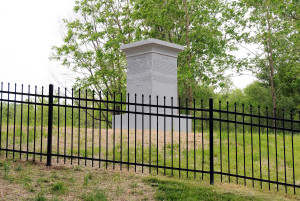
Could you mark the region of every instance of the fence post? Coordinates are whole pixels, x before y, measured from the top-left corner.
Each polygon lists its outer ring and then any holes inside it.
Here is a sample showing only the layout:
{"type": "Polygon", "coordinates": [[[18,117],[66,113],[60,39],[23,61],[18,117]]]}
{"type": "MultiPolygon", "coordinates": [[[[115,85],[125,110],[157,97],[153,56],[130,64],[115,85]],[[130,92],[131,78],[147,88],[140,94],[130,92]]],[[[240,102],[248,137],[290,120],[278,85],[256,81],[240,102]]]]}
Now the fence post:
{"type": "Polygon", "coordinates": [[[209,140],[210,156],[210,184],[213,185],[214,183],[214,157],[213,140],[213,98],[209,98],[209,140]]]}
{"type": "Polygon", "coordinates": [[[49,98],[48,115],[48,131],[47,148],[47,166],[51,166],[52,150],[52,134],[53,116],[53,86],[51,83],[49,86],[49,98]]]}

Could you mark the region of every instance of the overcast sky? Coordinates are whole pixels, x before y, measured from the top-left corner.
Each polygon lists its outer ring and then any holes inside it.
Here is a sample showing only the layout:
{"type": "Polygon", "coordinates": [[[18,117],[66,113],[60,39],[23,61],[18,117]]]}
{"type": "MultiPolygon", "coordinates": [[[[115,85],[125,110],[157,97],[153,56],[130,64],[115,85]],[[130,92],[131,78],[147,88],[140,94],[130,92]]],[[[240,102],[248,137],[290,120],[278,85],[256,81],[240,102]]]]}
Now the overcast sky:
{"type": "Polygon", "coordinates": [[[0,70],[0,81],[22,84],[42,85],[46,86],[50,83],[56,84],[51,75],[51,73],[57,74],[58,78],[64,82],[63,78],[61,75],[65,71],[54,62],[49,61],[51,46],[61,44],[61,19],[71,16],[75,0],[0,0],[0,70]]]}
{"type": "MultiPolygon", "coordinates": [[[[72,82],[67,74],[69,74],[68,70],[60,66],[55,62],[49,60],[51,50],[51,46],[62,44],[62,35],[61,22],[63,18],[69,18],[72,14],[72,10],[75,4],[75,0],[0,0],[0,82],[8,83],[7,82],[27,85],[28,84],[42,86],[46,86],[51,83],[58,86],[71,88],[72,82]]],[[[239,88],[243,88],[254,80],[252,76],[238,76],[233,78],[234,85],[239,88]]]]}

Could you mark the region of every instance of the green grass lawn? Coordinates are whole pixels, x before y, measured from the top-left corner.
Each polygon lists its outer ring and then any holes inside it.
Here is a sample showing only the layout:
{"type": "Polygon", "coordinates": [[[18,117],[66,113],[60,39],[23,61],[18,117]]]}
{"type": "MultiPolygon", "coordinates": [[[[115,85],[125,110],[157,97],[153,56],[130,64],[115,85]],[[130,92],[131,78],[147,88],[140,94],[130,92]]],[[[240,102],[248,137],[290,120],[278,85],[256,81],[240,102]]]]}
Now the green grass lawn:
{"type": "Polygon", "coordinates": [[[300,196],[288,195],[282,192],[276,193],[244,186],[233,184],[219,183],[218,181],[215,185],[210,186],[207,181],[201,181],[192,179],[178,178],[166,176],[157,176],[142,174],[124,170],[123,171],[101,168],[96,168],[55,164],[50,167],[46,167],[44,163],[36,163],[20,161],[19,160],[13,161],[9,159],[0,159],[0,181],[1,185],[0,192],[0,196],[2,200],[32,200],[36,201],[47,200],[82,200],[86,201],[125,200],[268,200],[272,201],[277,200],[298,200],[300,196]]]}
{"type": "MultiPolygon", "coordinates": [[[[133,162],[163,166],[168,167],[187,168],[191,171],[180,171],[161,168],[162,169],[143,167],[137,166],[137,172],[147,172],[170,175],[176,176],[174,177],[203,179],[205,181],[209,181],[209,174],[195,173],[191,170],[202,170],[209,171],[209,137],[207,132],[202,133],[179,133],[168,133],[152,131],[150,136],[148,131],[143,132],[137,131],[136,136],[134,130],[130,130],[128,136],[128,130],[122,130],[122,141],[120,128],[114,132],[112,129],[100,129],[82,128],[80,131],[76,128],[67,127],[67,129],[54,127],[53,132],[53,154],[57,153],[78,156],[77,155],[98,158],[100,154],[102,159],[107,159],[127,162],[129,157],[129,162],[133,162]],[[70,137],[73,135],[73,143],[70,137]],[[80,141],[80,148],[77,147],[80,141]],[[159,136],[157,145],[157,135],[159,136]],[[151,136],[151,144],[149,142],[151,136]]],[[[270,132],[268,137],[266,131],[259,133],[243,133],[239,131],[237,133],[214,131],[214,167],[215,171],[229,172],[233,174],[258,178],[267,179],[274,181],[285,182],[293,184],[293,173],[295,176],[295,183],[300,186],[300,137],[298,134],[293,136],[293,151],[292,148],[292,135],[289,133],[277,133],[276,138],[274,133],[270,132]],[[277,165],[276,162],[276,142],[277,144],[277,165]],[[266,148],[269,143],[269,149],[266,148]]],[[[23,127],[21,136],[21,130],[19,126],[16,127],[14,133],[14,128],[10,125],[7,139],[7,128],[3,124],[2,129],[1,147],[6,147],[6,141],[8,141],[8,148],[12,149],[15,141],[15,149],[20,149],[20,143],[22,140],[22,149],[24,152],[27,148],[27,141],[29,150],[40,152],[42,144],[42,152],[46,154],[47,144],[47,129],[42,132],[40,128],[28,127],[23,127]],[[36,140],[34,149],[34,136],[36,140]]],[[[269,189],[269,184],[262,182],[249,180],[245,180],[241,178],[223,176],[215,174],[215,182],[220,182],[221,180],[226,183],[238,183],[242,185],[253,186],[267,190],[269,189]]],[[[277,191],[277,185],[271,183],[270,188],[272,192],[277,191]]],[[[288,187],[287,194],[293,194],[295,189],[288,187]]],[[[285,187],[279,184],[279,191],[285,192],[285,187]]],[[[99,167],[99,162],[94,160],[93,165],[99,167]]],[[[60,157],[58,161],[63,164],[64,158],[60,157]]],[[[76,165],[79,160],[73,159],[72,163],[76,165]]],[[[108,168],[114,167],[112,163],[107,163],[108,168]]],[[[15,153],[15,158],[19,160],[19,153],[15,153]]],[[[127,165],[123,163],[122,168],[127,170],[127,165]]],[[[106,163],[101,161],[100,165],[106,167],[106,163]]],[[[53,164],[57,161],[57,157],[53,157],[53,164]]],[[[67,158],[65,163],[70,164],[70,159],[67,158]]],[[[81,165],[85,164],[85,160],[80,160],[81,165]]],[[[92,161],[87,161],[88,166],[92,165],[92,161]]],[[[29,159],[34,159],[33,155],[29,154],[29,159]]],[[[35,156],[35,160],[39,160],[41,156],[35,156]]],[[[22,154],[22,159],[26,158],[26,154],[22,154]]],[[[131,166],[130,169],[134,170],[136,166],[131,166]]],[[[2,150],[1,155],[7,154],[2,150]]],[[[10,158],[13,153],[9,153],[10,158]]],[[[299,188],[295,190],[299,193],[299,188]]]]}

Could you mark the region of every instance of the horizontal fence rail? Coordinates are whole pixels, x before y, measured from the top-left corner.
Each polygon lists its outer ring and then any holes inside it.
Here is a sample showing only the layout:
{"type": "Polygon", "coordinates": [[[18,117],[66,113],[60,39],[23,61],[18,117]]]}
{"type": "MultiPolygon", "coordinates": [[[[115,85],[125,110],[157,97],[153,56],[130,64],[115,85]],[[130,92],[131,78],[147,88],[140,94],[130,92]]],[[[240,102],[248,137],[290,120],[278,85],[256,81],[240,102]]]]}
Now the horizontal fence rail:
{"type": "Polygon", "coordinates": [[[208,179],[212,185],[216,181],[242,184],[245,185],[296,194],[300,187],[300,129],[299,112],[279,110],[272,110],[268,108],[257,107],[217,102],[212,99],[208,101],[200,100],[189,100],[177,99],[162,97],[141,96],[128,94],[113,94],[97,92],[89,90],[67,90],[55,89],[51,84],[48,89],[26,86],[9,85],[5,86],[1,82],[0,99],[0,157],[19,159],[46,161],[49,167],[53,162],[76,165],[88,165],[107,168],[111,166],[120,170],[133,168],[137,171],[199,179],[208,179]]]}

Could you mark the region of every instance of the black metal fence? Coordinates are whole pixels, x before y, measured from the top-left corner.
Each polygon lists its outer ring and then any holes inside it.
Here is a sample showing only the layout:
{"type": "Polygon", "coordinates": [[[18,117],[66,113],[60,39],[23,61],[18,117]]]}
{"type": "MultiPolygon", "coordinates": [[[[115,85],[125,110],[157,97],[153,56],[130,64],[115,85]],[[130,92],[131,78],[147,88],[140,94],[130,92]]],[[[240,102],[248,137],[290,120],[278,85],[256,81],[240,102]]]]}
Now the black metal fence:
{"type": "Polygon", "coordinates": [[[266,108],[238,105],[222,104],[209,99],[208,103],[202,100],[193,100],[193,104],[189,106],[189,101],[178,100],[178,107],[171,98],[171,105],[166,105],[165,96],[160,103],[157,96],[153,104],[152,97],[141,97],[141,102],[137,102],[136,94],[133,102],[128,102],[123,99],[131,100],[128,95],[103,94],[88,90],[84,92],[64,89],[62,96],[60,89],[54,90],[50,84],[46,95],[43,87],[39,90],[35,87],[34,92],[30,92],[30,85],[25,93],[23,84],[17,91],[17,84],[12,91],[10,84],[5,88],[1,82],[0,101],[0,152],[1,156],[30,160],[46,160],[49,167],[54,160],[58,163],[82,164],[101,167],[126,168],[151,173],[209,179],[212,185],[215,181],[240,183],[247,185],[296,193],[300,186],[300,128],[299,113],[271,110],[266,108]],[[172,122],[171,127],[167,129],[168,121],[172,122]]]}

